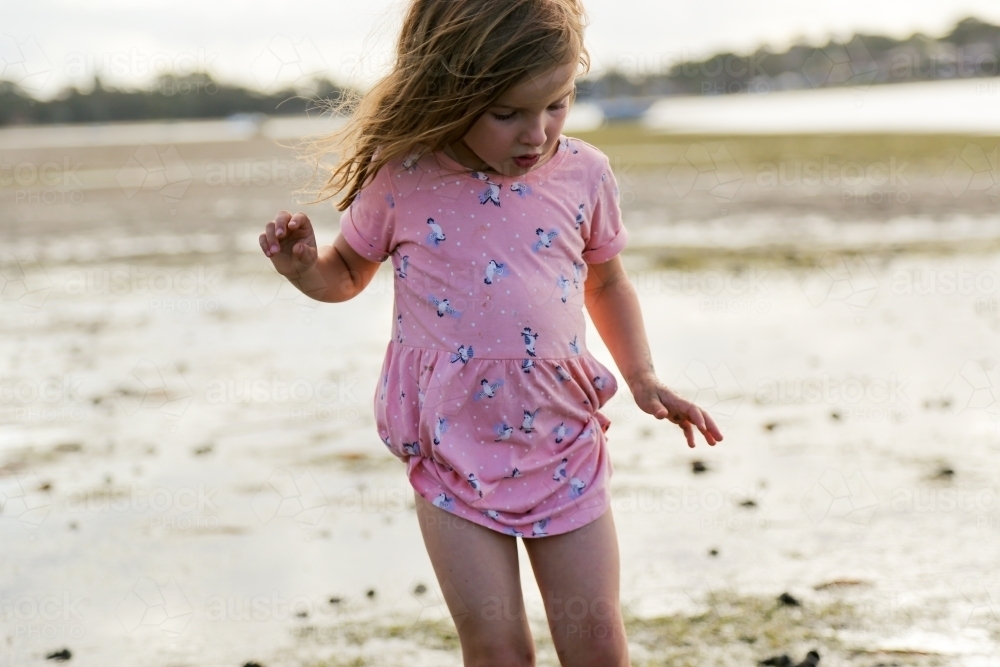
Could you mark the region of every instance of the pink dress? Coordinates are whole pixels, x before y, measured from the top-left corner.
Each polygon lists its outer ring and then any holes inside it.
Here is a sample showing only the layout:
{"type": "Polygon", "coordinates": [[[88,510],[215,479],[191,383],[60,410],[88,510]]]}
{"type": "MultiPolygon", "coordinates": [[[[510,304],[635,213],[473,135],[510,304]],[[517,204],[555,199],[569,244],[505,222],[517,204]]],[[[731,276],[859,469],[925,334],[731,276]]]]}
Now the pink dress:
{"type": "Polygon", "coordinates": [[[578,139],[562,137],[557,154],[534,170],[518,178],[471,172],[440,152],[389,163],[363,189],[341,218],[341,233],[359,254],[375,262],[391,257],[395,269],[393,327],[374,400],[377,431],[391,453],[405,462],[410,483],[426,501],[465,519],[509,535],[535,537],[566,533],[599,518],[610,507],[609,480],[613,470],[605,442],[610,420],[598,410],[618,391],[615,376],[589,353],[585,342],[584,286],[589,264],[605,262],[618,254],[628,241],[618,205],[618,189],[606,155],[578,139]]]}

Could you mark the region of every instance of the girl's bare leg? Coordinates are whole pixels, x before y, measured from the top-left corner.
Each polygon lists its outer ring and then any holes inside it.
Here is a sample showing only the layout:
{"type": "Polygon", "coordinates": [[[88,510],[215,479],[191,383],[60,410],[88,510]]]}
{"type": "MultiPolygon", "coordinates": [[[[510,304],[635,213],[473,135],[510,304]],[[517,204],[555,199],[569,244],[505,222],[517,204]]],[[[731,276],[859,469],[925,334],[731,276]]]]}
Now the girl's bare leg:
{"type": "Polygon", "coordinates": [[[629,667],[628,649],[619,596],[620,568],[617,536],[610,508],[602,517],[583,527],[570,532],[548,537],[527,538],[523,540],[542,595],[555,647],[561,664],[565,667],[629,667]]]}
{"type": "Polygon", "coordinates": [[[534,667],[535,652],[521,592],[516,539],[466,520],[434,506],[415,493],[417,515],[424,541],[444,597],[459,634],[465,667],[534,667]]]}

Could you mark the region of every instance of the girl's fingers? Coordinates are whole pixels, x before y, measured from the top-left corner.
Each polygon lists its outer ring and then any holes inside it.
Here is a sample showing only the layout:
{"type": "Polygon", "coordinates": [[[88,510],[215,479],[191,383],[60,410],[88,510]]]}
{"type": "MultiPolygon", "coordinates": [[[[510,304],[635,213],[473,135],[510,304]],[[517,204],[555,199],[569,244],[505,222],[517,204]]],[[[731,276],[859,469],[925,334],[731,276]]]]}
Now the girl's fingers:
{"type": "Polygon", "coordinates": [[[686,414],[688,419],[697,427],[709,445],[713,445],[722,439],[722,434],[711,418],[707,411],[703,410],[693,403],[687,403],[687,407],[686,414]]]}
{"type": "Polygon", "coordinates": [[[709,414],[707,412],[703,414],[705,414],[706,424],[709,430],[712,434],[716,441],[723,441],[723,436],[721,431],[714,422],[709,414]]]}
{"type": "Polygon", "coordinates": [[[653,397],[649,412],[659,419],[666,418],[673,423],[677,424],[684,432],[689,447],[694,448],[695,444],[694,428],[698,429],[709,445],[713,445],[722,440],[722,433],[708,413],[694,404],[668,392],[664,398],[658,395],[653,397]],[[665,406],[672,405],[673,409],[665,406]]]}
{"type": "Polygon", "coordinates": [[[267,224],[265,229],[268,245],[272,254],[276,253],[281,249],[275,235],[275,223],[272,221],[267,224]]]}
{"type": "Polygon", "coordinates": [[[260,246],[262,250],[266,256],[270,256],[270,252],[269,247],[267,243],[266,234],[260,233],[259,240],[260,246]]]}
{"type": "Polygon", "coordinates": [[[682,426],[689,448],[695,448],[695,443],[693,431],[691,423],[686,420],[682,422],[682,426]]]}
{"type": "Polygon", "coordinates": [[[706,425],[700,409],[691,403],[686,411],[688,417],[699,430],[704,433],[706,429],[706,425]]]}
{"type": "Polygon", "coordinates": [[[296,229],[299,225],[296,220],[305,214],[297,213],[294,217],[286,211],[279,211],[275,218],[276,238],[281,239],[287,238],[290,230],[296,229]]]}
{"type": "Polygon", "coordinates": [[[695,425],[706,441],[710,445],[714,445],[716,442],[712,434],[708,429],[705,423],[704,418],[705,413],[700,408],[694,407],[694,413],[697,418],[695,425]]]}
{"type": "Polygon", "coordinates": [[[692,406],[693,410],[691,412],[692,418],[691,420],[705,439],[709,445],[714,445],[721,437],[721,433],[718,433],[718,428],[712,423],[709,414],[696,406],[692,406]]]}
{"type": "Polygon", "coordinates": [[[279,238],[286,238],[290,231],[301,228],[308,220],[304,213],[298,213],[293,216],[287,216],[287,214],[276,219],[276,236],[279,238]]]}

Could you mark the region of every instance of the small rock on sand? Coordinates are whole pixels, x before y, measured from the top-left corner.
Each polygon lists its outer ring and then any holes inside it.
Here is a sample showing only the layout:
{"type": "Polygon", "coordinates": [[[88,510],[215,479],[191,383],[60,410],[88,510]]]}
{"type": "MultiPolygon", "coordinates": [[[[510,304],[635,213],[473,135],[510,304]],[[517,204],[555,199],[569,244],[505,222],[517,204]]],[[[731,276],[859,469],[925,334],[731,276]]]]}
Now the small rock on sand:
{"type": "Polygon", "coordinates": [[[777,599],[782,605],[791,606],[800,606],[800,602],[795,598],[787,592],[783,592],[777,599]]]}
{"type": "Polygon", "coordinates": [[[778,656],[774,656],[758,662],[758,665],[765,665],[769,667],[816,667],[820,660],[819,654],[817,650],[812,650],[807,653],[806,658],[801,662],[795,664],[787,654],[782,654],[778,656]]]}

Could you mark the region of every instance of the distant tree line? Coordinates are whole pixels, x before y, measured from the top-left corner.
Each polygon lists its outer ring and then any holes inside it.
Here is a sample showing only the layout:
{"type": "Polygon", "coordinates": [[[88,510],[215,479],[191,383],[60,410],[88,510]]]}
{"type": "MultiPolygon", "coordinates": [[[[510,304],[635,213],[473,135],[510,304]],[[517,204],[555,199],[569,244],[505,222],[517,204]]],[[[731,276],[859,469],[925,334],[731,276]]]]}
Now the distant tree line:
{"type": "Polygon", "coordinates": [[[764,93],[781,90],[853,85],[869,85],[958,78],[1000,76],[1000,28],[972,17],[959,22],[949,35],[934,39],[919,33],[901,40],[883,36],[858,34],[843,43],[832,40],[823,46],[794,45],[783,53],[773,53],[764,46],[749,56],[722,52],[705,60],[656,63],[636,62],[639,57],[621,56],[616,66],[604,75],[581,82],[577,98],[599,100],[620,97],[639,97],[673,95],[707,95],[737,93],[764,93]]]}
{"type": "Polygon", "coordinates": [[[82,92],[75,88],[67,88],[50,101],[37,101],[14,83],[0,80],[0,125],[28,123],[78,123],[170,119],[197,119],[226,117],[233,114],[258,112],[269,115],[302,114],[311,109],[318,113],[319,101],[324,99],[334,101],[339,100],[346,90],[326,79],[316,79],[297,90],[290,88],[269,94],[216,82],[208,74],[197,72],[183,76],[162,75],[146,90],[120,90],[106,87],[99,77],[95,77],[92,91],[82,92]]]}
{"type": "MultiPolygon", "coordinates": [[[[704,60],[670,62],[669,52],[660,55],[666,62],[639,62],[637,57],[623,56],[611,71],[579,81],[578,99],[600,102],[609,118],[617,113],[610,101],[623,98],[640,100],[669,95],[704,95],[771,92],[780,90],[1000,76],[1000,28],[971,17],[960,21],[948,36],[933,38],[917,33],[903,40],[877,35],[855,35],[843,44],[833,40],[820,47],[795,44],[783,53],[773,53],[764,46],[748,56],[723,52],[704,60]]],[[[13,82],[0,81],[0,125],[31,123],[75,123],[163,119],[219,118],[238,113],[302,114],[311,109],[321,109],[321,100],[338,100],[347,90],[327,79],[316,79],[297,90],[289,89],[267,94],[214,81],[209,74],[197,72],[183,76],[162,75],[146,90],[120,90],[106,87],[97,76],[91,91],[67,88],[50,101],[38,101],[13,82]]],[[[636,110],[627,104],[620,112],[621,117],[633,116],[636,110]]]]}

